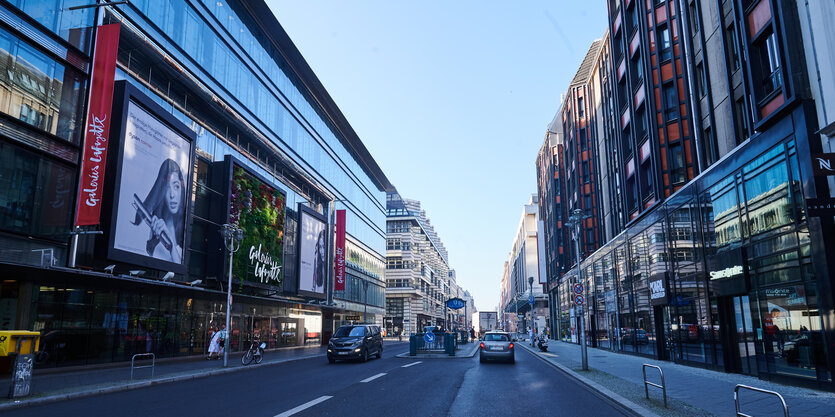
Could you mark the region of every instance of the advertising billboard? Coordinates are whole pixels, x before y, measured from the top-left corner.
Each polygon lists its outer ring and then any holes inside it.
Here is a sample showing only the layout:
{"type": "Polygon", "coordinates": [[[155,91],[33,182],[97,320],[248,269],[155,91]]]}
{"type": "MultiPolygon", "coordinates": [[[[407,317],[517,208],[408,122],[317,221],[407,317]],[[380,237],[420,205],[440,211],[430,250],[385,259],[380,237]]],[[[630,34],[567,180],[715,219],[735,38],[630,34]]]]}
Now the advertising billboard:
{"type": "Polygon", "coordinates": [[[326,285],[327,281],[328,230],[326,218],[315,211],[299,203],[299,217],[298,258],[299,262],[298,271],[299,280],[298,285],[298,294],[319,298],[325,298],[326,285]]]}
{"type": "Polygon", "coordinates": [[[231,168],[230,179],[228,221],[242,229],[245,234],[240,248],[233,258],[233,278],[255,284],[258,286],[281,287],[283,277],[285,212],[286,195],[282,190],[269,184],[266,180],[246,169],[236,159],[226,156],[231,168]]]}
{"type": "Polygon", "coordinates": [[[115,164],[116,173],[110,220],[108,258],[179,273],[184,273],[187,265],[185,257],[187,251],[188,215],[190,211],[194,133],[129,85],[123,82],[119,84],[118,96],[121,100],[119,126],[121,134],[118,146],[118,158],[115,164]]]}
{"type": "Polygon", "coordinates": [[[114,80],[121,24],[115,23],[98,27],[95,44],[86,130],[83,145],[83,158],[81,164],[81,176],[79,186],[79,194],[75,224],[76,226],[99,225],[100,218],[108,148],[113,105],[114,80]]]}

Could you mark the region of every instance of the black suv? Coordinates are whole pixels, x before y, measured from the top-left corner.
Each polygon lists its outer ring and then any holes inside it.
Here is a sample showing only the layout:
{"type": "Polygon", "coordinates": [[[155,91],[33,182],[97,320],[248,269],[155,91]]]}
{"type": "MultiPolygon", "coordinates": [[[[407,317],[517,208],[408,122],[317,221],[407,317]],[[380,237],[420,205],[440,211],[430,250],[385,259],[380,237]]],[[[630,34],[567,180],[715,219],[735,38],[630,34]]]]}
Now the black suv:
{"type": "Polygon", "coordinates": [[[355,325],[344,325],[338,328],[329,342],[327,352],[327,356],[329,363],[333,363],[338,359],[355,359],[359,358],[366,362],[371,354],[381,359],[383,348],[382,337],[379,327],[375,325],[368,325],[359,324],[355,325]]]}

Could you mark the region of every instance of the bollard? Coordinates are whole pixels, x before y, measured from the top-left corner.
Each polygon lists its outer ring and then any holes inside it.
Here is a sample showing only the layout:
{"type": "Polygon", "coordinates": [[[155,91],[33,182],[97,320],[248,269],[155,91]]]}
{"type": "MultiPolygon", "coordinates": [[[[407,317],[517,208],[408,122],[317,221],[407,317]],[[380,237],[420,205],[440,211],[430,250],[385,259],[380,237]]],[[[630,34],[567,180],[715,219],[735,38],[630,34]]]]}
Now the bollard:
{"type": "Polygon", "coordinates": [[[409,355],[412,356],[416,356],[417,344],[416,337],[417,336],[413,334],[409,336],[409,355]]]}

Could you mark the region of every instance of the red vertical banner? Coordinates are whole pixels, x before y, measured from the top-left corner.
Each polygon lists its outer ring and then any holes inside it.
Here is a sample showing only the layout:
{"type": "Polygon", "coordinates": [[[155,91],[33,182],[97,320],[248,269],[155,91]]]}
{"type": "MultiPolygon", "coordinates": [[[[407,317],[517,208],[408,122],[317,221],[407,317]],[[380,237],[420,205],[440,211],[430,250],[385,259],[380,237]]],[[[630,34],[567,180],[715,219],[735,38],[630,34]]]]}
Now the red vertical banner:
{"type": "Polygon", "coordinates": [[[345,257],[346,235],[346,210],[336,210],[335,239],[335,264],[334,291],[345,291],[345,257]]]}
{"type": "Polygon", "coordinates": [[[90,98],[87,117],[86,131],[83,146],[83,155],[75,226],[99,225],[104,183],[112,104],[120,29],[120,23],[98,26],[96,35],[92,74],[90,86],[90,98]]]}

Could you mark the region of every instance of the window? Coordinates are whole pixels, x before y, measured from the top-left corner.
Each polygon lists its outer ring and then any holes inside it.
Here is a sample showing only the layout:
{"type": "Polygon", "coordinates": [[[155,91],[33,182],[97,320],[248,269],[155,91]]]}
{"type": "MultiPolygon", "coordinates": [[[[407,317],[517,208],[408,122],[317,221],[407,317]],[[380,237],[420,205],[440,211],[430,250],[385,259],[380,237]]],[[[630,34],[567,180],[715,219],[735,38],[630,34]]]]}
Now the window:
{"type": "Polygon", "coordinates": [[[685,183],[686,179],[685,171],[686,167],[681,143],[669,144],[671,159],[671,164],[670,164],[673,184],[685,183]]]}
{"type": "Polygon", "coordinates": [[[734,71],[739,69],[740,65],[740,58],[738,42],[736,30],[735,25],[731,24],[726,30],[727,31],[725,39],[728,44],[726,48],[729,55],[729,61],[731,65],[731,69],[734,71]]]}
{"type": "Polygon", "coordinates": [[[664,85],[664,101],[665,115],[668,121],[678,119],[679,115],[678,109],[679,103],[675,89],[675,84],[672,83],[664,85]]]}
{"type": "Polygon", "coordinates": [[[736,119],[736,144],[740,144],[748,138],[748,112],[744,97],[741,97],[734,102],[734,115],[736,119]]]}
{"type": "Polygon", "coordinates": [[[629,17],[629,21],[628,31],[627,31],[630,35],[637,29],[638,25],[638,18],[639,14],[637,5],[628,10],[629,17]]]}
{"type": "Polygon", "coordinates": [[[585,117],[584,112],[584,99],[583,97],[579,97],[577,101],[577,107],[578,115],[581,119],[585,117]]]}
{"type": "Polygon", "coordinates": [[[777,41],[773,32],[766,37],[765,41],[758,43],[755,47],[757,51],[757,57],[762,78],[761,93],[760,99],[767,97],[782,87],[782,80],[780,68],[780,60],[777,41]]]}
{"type": "Polygon", "coordinates": [[[697,91],[698,97],[703,98],[706,94],[706,85],[705,73],[703,63],[699,63],[696,68],[697,86],[697,91]]]}
{"type": "Polygon", "coordinates": [[[698,10],[697,2],[694,1],[689,4],[689,15],[690,31],[693,35],[697,33],[700,29],[699,25],[698,10]]]}
{"type": "Polygon", "coordinates": [[[672,46],[669,28],[665,27],[660,29],[661,49],[661,60],[662,62],[670,60],[672,57],[672,46]]]}

